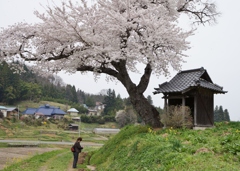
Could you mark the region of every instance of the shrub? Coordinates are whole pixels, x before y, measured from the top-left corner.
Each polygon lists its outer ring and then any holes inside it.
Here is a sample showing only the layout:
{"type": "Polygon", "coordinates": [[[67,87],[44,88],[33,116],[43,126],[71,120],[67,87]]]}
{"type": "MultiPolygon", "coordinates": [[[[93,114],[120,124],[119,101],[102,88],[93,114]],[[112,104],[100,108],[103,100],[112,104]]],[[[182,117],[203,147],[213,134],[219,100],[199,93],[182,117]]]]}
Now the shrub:
{"type": "Polygon", "coordinates": [[[191,115],[191,111],[189,107],[185,106],[170,106],[165,113],[161,115],[161,120],[165,127],[172,127],[177,128],[188,127],[192,127],[193,125],[193,119],[191,115]]]}
{"type": "Polygon", "coordinates": [[[124,110],[119,110],[116,114],[116,118],[115,116],[116,122],[120,125],[118,126],[123,127],[127,125],[136,123],[137,121],[137,115],[134,110],[135,109],[133,109],[130,107],[129,107],[124,110]]]}

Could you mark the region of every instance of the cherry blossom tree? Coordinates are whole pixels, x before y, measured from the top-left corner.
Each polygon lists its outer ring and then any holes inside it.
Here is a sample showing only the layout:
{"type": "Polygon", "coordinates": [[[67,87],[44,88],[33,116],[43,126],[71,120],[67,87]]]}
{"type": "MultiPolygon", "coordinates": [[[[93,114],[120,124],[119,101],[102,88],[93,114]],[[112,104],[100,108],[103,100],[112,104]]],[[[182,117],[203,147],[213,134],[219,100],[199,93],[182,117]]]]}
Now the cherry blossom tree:
{"type": "Polygon", "coordinates": [[[132,104],[145,123],[155,127],[162,127],[157,110],[149,103],[143,94],[148,86],[149,81],[152,74],[161,75],[169,75],[169,68],[179,70],[185,56],[184,52],[190,48],[189,42],[186,39],[193,34],[194,29],[189,27],[188,32],[181,28],[179,22],[182,15],[186,15],[191,22],[197,24],[202,24],[214,22],[217,15],[215,4],[208,0],[97,0],[94,4],[90,5],[84,0],[78,3],[64,2],[59,6],[47,6],[45,13],[40,13],[35,10],[35,14],[42,22],[32,24],[24,23],[18,23],[2,30],[0,34],[0,60],[4,60],[10,62],[17,59],[22,62],[31,61],[37,64],[32,68],[46,72],[56,72],[64,70],[69,73],[82,72],[93,72],[96,78],[101,74],[105,74],[108,80],[117,80],[123,84],[129,95],[132,104]],[[134,83],[129,75],[132,72],[142,73],[138,83],[134,83]],[[138,71],[138,64],[145,65],[144,71],[138,71]]]}

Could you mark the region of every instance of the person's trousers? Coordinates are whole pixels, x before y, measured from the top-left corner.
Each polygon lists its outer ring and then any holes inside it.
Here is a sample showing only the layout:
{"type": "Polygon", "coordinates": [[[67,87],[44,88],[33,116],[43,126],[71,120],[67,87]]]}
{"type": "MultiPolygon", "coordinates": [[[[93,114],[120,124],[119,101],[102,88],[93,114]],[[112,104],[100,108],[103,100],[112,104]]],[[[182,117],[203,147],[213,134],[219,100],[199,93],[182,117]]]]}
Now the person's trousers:
{"type": "Polygon", "coordinates": [[[78,159],[79,153],[77,152],[73,152],[73,158],[74,156],[73,164],[73,168],[76,168],[77,166],[78,159]]]}

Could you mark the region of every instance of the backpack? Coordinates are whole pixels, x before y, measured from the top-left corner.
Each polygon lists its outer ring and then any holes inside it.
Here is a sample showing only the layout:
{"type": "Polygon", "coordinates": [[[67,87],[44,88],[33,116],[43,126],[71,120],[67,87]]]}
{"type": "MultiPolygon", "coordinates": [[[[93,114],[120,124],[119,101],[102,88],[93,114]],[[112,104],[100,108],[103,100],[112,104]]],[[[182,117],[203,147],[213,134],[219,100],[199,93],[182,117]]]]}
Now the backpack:
{"type": "Polygon", "coordinates": [[[75,152],[74,144],[71,148],[71,152],[75,152]]]}

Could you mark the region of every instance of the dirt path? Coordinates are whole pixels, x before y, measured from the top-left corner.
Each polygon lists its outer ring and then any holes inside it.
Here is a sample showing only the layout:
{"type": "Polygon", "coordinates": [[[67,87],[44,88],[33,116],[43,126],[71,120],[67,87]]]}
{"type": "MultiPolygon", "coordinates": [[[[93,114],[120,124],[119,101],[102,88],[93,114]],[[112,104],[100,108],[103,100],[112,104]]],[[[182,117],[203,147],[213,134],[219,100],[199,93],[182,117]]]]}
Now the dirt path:
{"type": "MultiPolygon", "coordinates": [[[[88,154],[83,152],[79,154],[78,165],[79,165],[83,164],[87,155],[88,154]]],[[[72,168],[73,160],[73,158],[72,158],[69,163],[68,168],[68,170],[66,171],[75,171],[77,170],[72,168]]],[[[87,167],[90,171],[94,171],[97,169],[93,166],[87,165],[87,167]]],[[[85,171],[84,169],[80,169],[80,167],[77,171],[85,171]]]]}
{"type": "Polygon", "coordinates": [[[60,154],[59,154],[49,159],[48,161],[44,163],[44,165],[39,168],[38,171],[46,171],[47,170],[49,165],[57,158],[60,156],[65,154],[69,152],[65,152],[60,154]]]}

